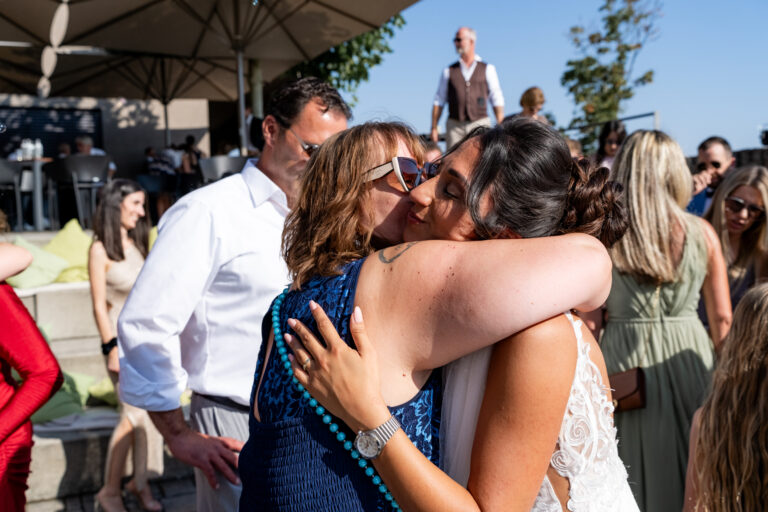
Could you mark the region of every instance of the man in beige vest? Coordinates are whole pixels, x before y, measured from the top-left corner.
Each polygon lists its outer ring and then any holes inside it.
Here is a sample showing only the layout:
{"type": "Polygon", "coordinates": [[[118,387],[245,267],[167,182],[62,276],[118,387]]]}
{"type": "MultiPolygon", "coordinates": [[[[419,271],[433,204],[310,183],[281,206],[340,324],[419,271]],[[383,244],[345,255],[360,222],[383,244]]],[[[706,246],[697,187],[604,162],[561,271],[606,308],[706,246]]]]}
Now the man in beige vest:
{"type": "Polygon", "coordinates": [[[438,123],[446,101],[450,110],[446,126],[446,150],[450,148],[474,128],[478,126],[490,126],[491,122],[487,114],[487,105],[490,100],[497,122],[501,122],[504,116],[504,99],[495,67],[491,64],[485,63],[475,52],[476,33],[472,28],[462,27],[457,31],[454,41],[459,60],[444,69],[441,75],[432,111],[431,138],[435,143],[438,139],[438,123]]]}

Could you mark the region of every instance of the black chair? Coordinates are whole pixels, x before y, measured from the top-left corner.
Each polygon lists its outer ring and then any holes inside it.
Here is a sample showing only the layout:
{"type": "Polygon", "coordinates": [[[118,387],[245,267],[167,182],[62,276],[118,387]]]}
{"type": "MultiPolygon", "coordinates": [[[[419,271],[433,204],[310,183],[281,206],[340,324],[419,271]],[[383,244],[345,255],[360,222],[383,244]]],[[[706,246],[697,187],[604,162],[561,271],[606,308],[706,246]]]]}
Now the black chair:
{"type": "Polygon", "coordinates": [[[23,231],[23,215],[21,198],[20,179],[22,168],[22,163],[10,160],[0,160],[0,191],[12,191],[14,195],[17,231],[23,231]]]}
{"type": "Polygon", "coordinates": [[[83,227],[91,227],[91,218],[96,206],[98,189],[106,183],[109,169],[109,157],[105,155],[71,155],[62,160],[67,179],[71,181],[74,190],[78,219],[83,227]],[[86,213],[80,193],[88,191],[90,207],[86,213]]]}
{"type": "Polygon", "coordinates": [[[240,172],[249,158],[245,156],[234,157],[226,156],[215,156],[208,158],[198,160],[203,177],[204,183],[210,183],[218,180],[227,175],[240,172]]]}

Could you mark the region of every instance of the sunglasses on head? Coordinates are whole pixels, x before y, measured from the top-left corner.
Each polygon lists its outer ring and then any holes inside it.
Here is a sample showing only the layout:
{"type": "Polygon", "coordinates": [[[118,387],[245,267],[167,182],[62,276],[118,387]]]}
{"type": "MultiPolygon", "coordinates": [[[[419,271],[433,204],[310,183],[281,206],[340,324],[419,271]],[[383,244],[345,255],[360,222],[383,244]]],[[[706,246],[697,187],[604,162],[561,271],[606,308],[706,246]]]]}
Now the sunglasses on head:
{"type": "MultiPolygon", "coordinates": [[[[697,170],[699,171],[703,171],[707,169],[708,165],[707,163],[701,162],[697,164],[697,170]]],[[[720,169],[722,165],[721,163],[716,161],[712,161],[709,165],[711,165],[715,170],[720,169]]]]}
{"type": "Polygon", "coordinates": [[[740,214],[746,208],[750,218],[756,218],[764,213],[764,209],[754,204],[749,203],[738,197],[729,197],[725,199],[725,205],[726,209],[735,214],[740,214]]]}
{"type": "Polygon", "coordinates": [[[417,162],[413,159],[405,157],[394,157],[391,161],[366,171],[365,181],[372,181],[385,176],[394,171],[397,181],[406,194],[421,183],[433,177],[437,174],[437,166],[432,163],[426,163],[424,167],[419,167],[417,162]]]}

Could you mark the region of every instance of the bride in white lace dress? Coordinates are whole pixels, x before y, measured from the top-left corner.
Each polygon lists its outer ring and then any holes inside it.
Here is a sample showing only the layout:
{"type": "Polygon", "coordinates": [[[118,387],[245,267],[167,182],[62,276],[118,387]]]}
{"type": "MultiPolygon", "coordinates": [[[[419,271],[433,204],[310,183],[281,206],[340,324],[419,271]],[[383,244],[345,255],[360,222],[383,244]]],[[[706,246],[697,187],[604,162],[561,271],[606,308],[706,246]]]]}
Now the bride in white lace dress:
{"type": "MultiPolygon", "coordinates": [[[[627,482],[627,473],[617,453],[610,392],[602,353],[590,333],[566,313],[536,325],[497,343],[492,349],[470,355],[448,366],[440,438],[442,471],[419,452],[400,429],[389,439],[372,463],[403,510],[503,510],[638,511],[627,482]]],[[[463,240],[494,236],[529,237],[576,231],[591,233],[610,246],[625,228],[622,206],[616,204],[617,189],[607,182],[607,170],[594,170],[584,161],[574,164],[561,137],[536,125],[519,122],[492,131],[474,146],[467,141],[452,155],[443,158],[440,175],[410,192],[414,203],[405,233],[406,241],[436,238],[463,240]],[[566,200],[551,196],[555,176],[571,175],[566,200]],[[493,194],[490,214],[486,194],[493,194]],[[486,162],[489,154],[503,161],[486,162]],[[486,184],[475,189],[474,182],[486,184]]],[[[322,345],[300,324],[293,328],[305,343],[306,351],[295,339],[289,342],[295,353],[294,372],[300,383],[327,409],[356,431],[374,429],[390,417],[381,389],[401,383],[380,382],[378,374],[391,373],[393,346],[376,344],[383,357],[379,361],[360,321],[350,323],[359,351],[351,350],[342,342],[322,345]]],[[[339,337],[322,319],[322,309],[313,311],[326,341],[339,337]]],[[[558,295],[557,283],[541,283],[554,297],[558,295]]]]}
{"type": "MultiPolygon", "coordinates": [[[[612,420],[613,408],[610,392],[605,385],[607,378],[605,367],[599,347],[580,319],[567,312],[564,316],[572,326],[573,337],[561,336],[567,343],[559,343],[564,350],[570,342],[576,350],[572,382],[555,447],[531,510],[545,512],[568,511],[634,511],[638,510],[627,481],[627,473],[617,451],[616,429],[612,420]]],[[[441,445],[442,467],[450,476],[463,485],[467,485],[474,438],[486,388],[486,379],[493,348],[487,348],[474,353],[450,364],[444,369],[444,394],[441,430],[441,445]]],[[[562,320],[553,319],[529,330],[553,329],[564,330],[562,320]]],[[[496,358],[505,356],[513,347],[505,347],[511,340],[499,346],[495,353],[496,358]]],[[[504,407],[494,398],[486,398],[489,409],[504,407]]],[[[534,332],[527,332],[526,336],[534,338],[540,337],[534,332]]],[[[495,380],[490,380],[490,386],[499,385],[495,380]]]]}

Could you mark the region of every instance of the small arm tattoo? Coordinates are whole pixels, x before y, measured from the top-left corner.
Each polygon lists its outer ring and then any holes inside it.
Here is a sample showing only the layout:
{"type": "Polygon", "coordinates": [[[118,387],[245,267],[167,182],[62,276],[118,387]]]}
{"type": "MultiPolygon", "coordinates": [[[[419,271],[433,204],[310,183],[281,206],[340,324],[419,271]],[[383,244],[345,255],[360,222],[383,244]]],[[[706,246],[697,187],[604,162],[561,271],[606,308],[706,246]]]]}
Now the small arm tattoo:
{"type": "Polygon", "coordinates": [[[398,258],[409,249],[418,242],[410,242],[406,244],[402,244],[392,248],[397,251],[395,255],[388,259],[384,254],[384,250],[378,252],[378,257],[381,262],[387,264],[394,262],[398,258]]]}

